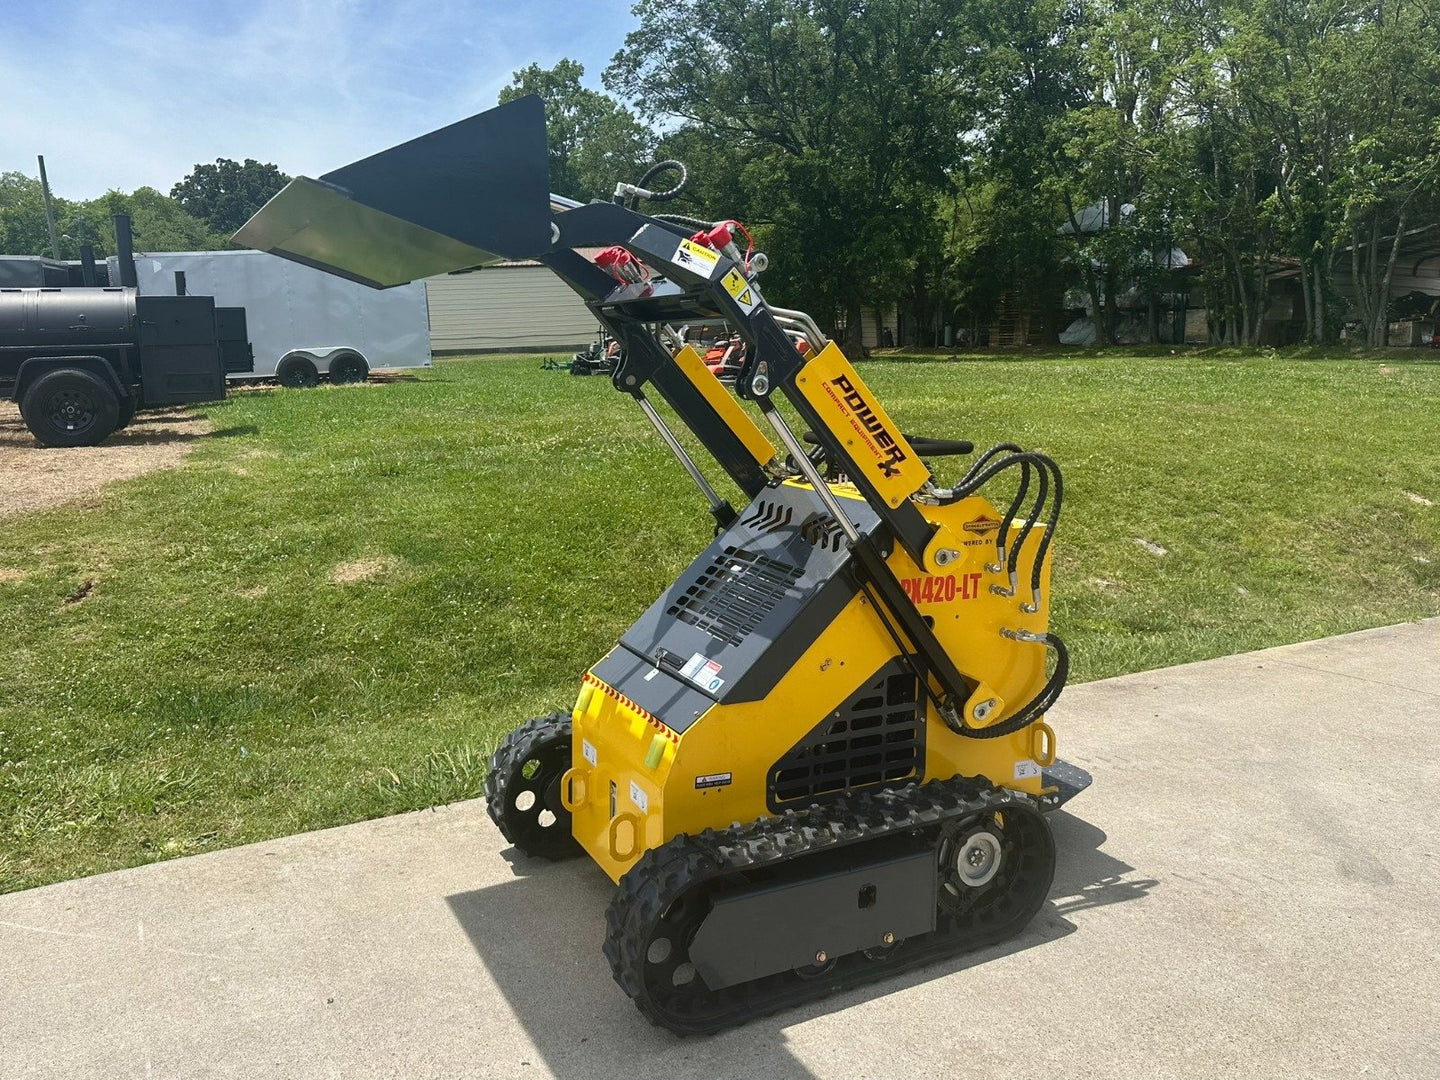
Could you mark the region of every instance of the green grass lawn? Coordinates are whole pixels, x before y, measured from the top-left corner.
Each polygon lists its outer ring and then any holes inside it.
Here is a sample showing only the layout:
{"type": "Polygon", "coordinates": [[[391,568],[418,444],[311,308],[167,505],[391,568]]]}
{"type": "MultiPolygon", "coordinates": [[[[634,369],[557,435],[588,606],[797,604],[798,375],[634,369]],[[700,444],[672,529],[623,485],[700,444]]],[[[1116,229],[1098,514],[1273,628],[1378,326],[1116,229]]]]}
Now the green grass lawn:
{"type": "MultiPolygon", "coordinates": [[[[209,411],[216,430],[180,468],[108,487],[99,505],[0,518],[0,605],[0,891],[478,795],[487,754],[504,729],[572,699],[578,677],[709,539],[704,504],[636,410],[604,381],[540,372],[538,356],[447,362],[418,380],[375,386],[244,393],[209,411]]],[[[1093,355],[873,361],[862,370],[903,428],[913,433],[1029,443],[1053,455],[1066,471],[1066,515],[1057,539],[1054,624],[1070,643],[1077,679],[1090,679],[1440,613],[1440,366],[1391,353],[1371,358],[1277,358],[1240,354],[1093,355]]],[[[963,466],[944,461],[942,481],[963,466]]]]}

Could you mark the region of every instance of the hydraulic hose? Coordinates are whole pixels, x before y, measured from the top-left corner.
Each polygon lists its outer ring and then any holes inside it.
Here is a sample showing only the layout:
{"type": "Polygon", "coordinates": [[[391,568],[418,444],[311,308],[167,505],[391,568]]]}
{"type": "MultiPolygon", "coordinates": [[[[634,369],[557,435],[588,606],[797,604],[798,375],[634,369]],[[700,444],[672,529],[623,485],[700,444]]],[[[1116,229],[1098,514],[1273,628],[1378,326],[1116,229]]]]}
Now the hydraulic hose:
{"type": "MultiPolygon", "coordinates": [[[[1056,498],[1052,501],[1050,518],[1032,570],[1032,593],[1038,592],[1043,559],[1049,545],[1049,539],[1059,519],[1061,498],[1063,494],[1058,465],[1046,455],[1031,451],[1026,451],[1009,456],[970,475],[962,486],[955,487],[947,501],[951,503],[970,496],[1002,471],[1027,462],[1054,476],[1056,483],[1056,498]]],[[[1018,541],[1008,555],[1006,569],[1013,569],[1018,553],[1034,524],[1035,517],[1040,513],[1044,492],[1043,483],[1041,496],[1030,519],[1022,530],[1018,541]]]]}
{"type": "Polygon", "coordinates": [[[1032,595],[1038,597],[1041,571],[1059,520],[1063,499],[1063,478],[1057,463],[1045,455],[1039,455],[1048,463],[1054,477],[1055,489],[1051,513],[1045,532],[1037,549],[1035,563],[1032,572],[1032,595]]]}
{"type": "MultiPolygon", "coordinates": [[[[685,165],[677,160],[668,159],[653,164],[644,174],[635,186],[642,189],[655,177],[666,171],[679,170],[680,180],[668,191],[651,193],[647,198],[652,202],[664,202],[673,200],[682,192],[688,182],[688,171],[685,165]]],[[[638,206],[640,199],[638,195],[631,195],[628,205],[628,209],[635,210],[638,206]]]]}
{"type": "Polygon", "coordinates": [[[1027,727],[1052,707],[1066,684],[1070,664],[1068,650],[1058,635],[1051,633],[1016,639],[1036,641],[1044,644],[1056,654],[1055,669],[1037,694],[1010,718],[993,726],[976,729],[961,724],[960,728],[951,727],[960,735],[979,740],[993,739],[1011,735],[1027,727]]]}
{"type": "Polygon", "coordinates": [[[658,220],[681,225],[691,229],[708,230],[714,227],[715,223],[687,216],[674,214],[656,214],[652,216],[658,220]]]}
{"type": "Polygon", "coordinates": [[[1004,566],[1012,575],[1017,570],[1019,553],[1023,548],[1036,520],[1044,508],[1048,492],[1048,471],[1042,468],[1035,469],[1038,476],[1038,493],[1018,537],[1013,545],[1007,544],[1015,515],[1023,501],[1029,486],[1031,464],[1026,461],[1021,464],[1022,474],[1021,483],[997,534],[997,544],[1004,555],[1004,566]]]}
{"type": "Polygon", "coordinates": [[[1012,443],[999,443],[992,446],[982,453],[973,463],[965,475],[955,486],[959,488],[966,487],[971,478],[993,458],[1002,452],[1024,453],[1022,446],[1012,443]]]}

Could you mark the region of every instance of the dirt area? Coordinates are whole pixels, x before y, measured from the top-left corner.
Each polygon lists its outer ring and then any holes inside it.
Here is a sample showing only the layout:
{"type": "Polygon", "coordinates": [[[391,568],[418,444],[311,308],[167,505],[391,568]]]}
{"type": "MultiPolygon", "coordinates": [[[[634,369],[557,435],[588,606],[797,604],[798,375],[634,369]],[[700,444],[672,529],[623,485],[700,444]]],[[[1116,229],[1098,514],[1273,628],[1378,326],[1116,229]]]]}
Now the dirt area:
{"type": "Polygon", "coordinates": [[[0,402],[0,515],[44,508],[92,495],[108,483],[177,465],[194,446],[194,440],[211,429],[207,421],[182,407],[141,414],[127,427],[96,447],[70,448],[40,448],[24,425],[17,408],[12,402],[0,402]]]}

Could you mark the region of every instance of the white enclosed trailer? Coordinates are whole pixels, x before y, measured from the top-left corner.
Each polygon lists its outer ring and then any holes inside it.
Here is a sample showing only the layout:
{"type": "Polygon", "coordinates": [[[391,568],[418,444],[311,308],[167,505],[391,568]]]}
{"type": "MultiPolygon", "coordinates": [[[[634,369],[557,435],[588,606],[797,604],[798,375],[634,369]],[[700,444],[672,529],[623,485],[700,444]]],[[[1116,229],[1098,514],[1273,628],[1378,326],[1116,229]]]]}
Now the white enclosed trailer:
{"type": "Polygon", "coordinates": [[[141,295],[174,295],[182,288],[188,294],[213,296],[217,306],[244,306],[254,357],[254,370],[238,378],[275,378],[289,386],[313,385],[320,377],[339,382],[362,381],[370,371],[432,366],[425,282],[420,281],[379,291],[257,250],[137,254],[135,260],[141,295]]]}

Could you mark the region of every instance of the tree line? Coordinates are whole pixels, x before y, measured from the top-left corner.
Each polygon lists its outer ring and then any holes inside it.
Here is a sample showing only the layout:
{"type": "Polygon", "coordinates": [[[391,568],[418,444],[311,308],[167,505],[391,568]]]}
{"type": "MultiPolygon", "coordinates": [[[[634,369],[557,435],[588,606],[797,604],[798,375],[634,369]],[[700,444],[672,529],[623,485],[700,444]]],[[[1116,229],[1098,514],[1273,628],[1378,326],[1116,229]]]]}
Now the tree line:
{"type": "Polygon", "coordinates": [[[603,76],[606,87],[650,126],[658,155],[688,158],[701,174],[696,207],[760,224],[783,296],[829,320],[858,325],[861,305],[898,303],[923,325],[990,318],[1004,295],[1020,306],[1059,308],[1065,286],[1081,289],[1096,317],[1098,341],[1109,341],[1126,291],[1170,288],[1175,249],[1183,251],[1207,302],[1215,340],[1256,343],[1276,272],[1298,277],[1306,341],[1333,342],[1346,318],[1355,318],[1368,342],[1381,344],[1401,238],[1440,219],[1440,4],[1426,0],[638,0],[637,25],[603,76]],[[1353,310],[1333,287],[1341,263],[1354,283],[1353,310]]]}
{"type": "MultiPolygon", "coordinates": [[[[984,324],[1002,306],[1056,311],[1083,296],[1101,343],[1113,339],[1123,298],[1175,290],[1177,253],[1189,259],[1183,288],[1203,294],[1214,341],[1256,343],[1278,273],[1296,279],[1306,341],[1333,342],[1348,319],[1372,345],[1383,341],[1398,255],[1406,233],[1440,220],[1440,3],[1435,0],[636,0],[633,27],[602,77],[606,92],[583,86],[584,69],[572,60],[517,71],[499,100],[537,92],[546,100],[553,190],[578,199],[603,198],[660,157],[684,160],[693,176],[677,212],[746,221],[771,256],[767,292],[833,326],[859,327],[862,307],[899,305],[923,337],[944,325],[984,324]],[[1336,292],[1337,269],[1351,282],[1348,297],[1336,292]]],[[[57,201],[65,254],[84,239],[106,252],[109,214],[129,210],[141,249],[215,248],[289,178],[273,165],[223,160],[197,167],[166,196],[149,187],[85,202],[57,201]]],[[[19,173],[0,173],[0,250],[19,254],[48,250],[38,182],[19,173]]]]}
{"type": "MultiPolygon", "coordinates": [[[[100,258],[114,254],[113,214],[129,213],[137,251],[201,251],[228,247],[228,237],[291,178],[274,165],[250,159],[240,162],[222,158],[211,164],[199,164],[166,194],[145,185],[130,193],[113,190],[91,200],[52,199],[61,259],[78,259],[81,245],[91,244],[100,258]]],[[[40,179],[18,171],[0,172],[0,255],[52,255],[40,179]]]]}

